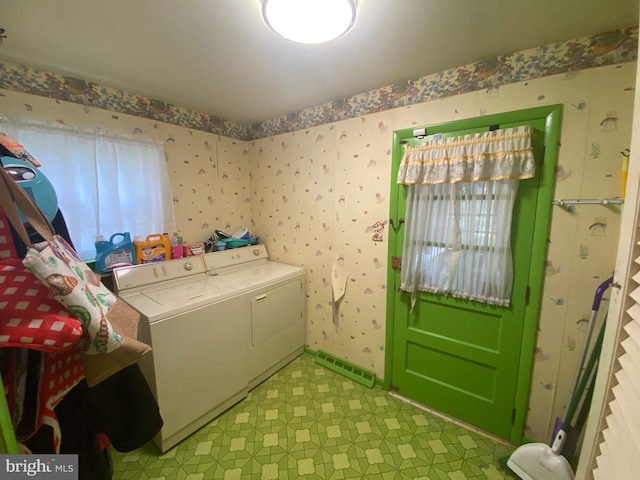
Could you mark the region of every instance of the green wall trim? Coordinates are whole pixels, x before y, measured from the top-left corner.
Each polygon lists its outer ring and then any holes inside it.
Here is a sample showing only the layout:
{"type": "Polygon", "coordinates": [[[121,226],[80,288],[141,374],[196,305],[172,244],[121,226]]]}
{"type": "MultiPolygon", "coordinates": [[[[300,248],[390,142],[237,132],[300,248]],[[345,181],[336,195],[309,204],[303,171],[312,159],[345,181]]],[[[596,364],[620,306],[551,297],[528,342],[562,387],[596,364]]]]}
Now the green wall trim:
{"type": "MultiPolygon", "coordinates": [[[[304,350],[304,354],[314,358],[316,358],[318,352],[305,346],[304,350]]],[[[375,378],[374,385],[376,387],[382,388],[386,390],[389,388],[385,388],[383,380],[376,376],[375,378]]],[[[354,365],[358,365],[351,362],[354,365]]]]}

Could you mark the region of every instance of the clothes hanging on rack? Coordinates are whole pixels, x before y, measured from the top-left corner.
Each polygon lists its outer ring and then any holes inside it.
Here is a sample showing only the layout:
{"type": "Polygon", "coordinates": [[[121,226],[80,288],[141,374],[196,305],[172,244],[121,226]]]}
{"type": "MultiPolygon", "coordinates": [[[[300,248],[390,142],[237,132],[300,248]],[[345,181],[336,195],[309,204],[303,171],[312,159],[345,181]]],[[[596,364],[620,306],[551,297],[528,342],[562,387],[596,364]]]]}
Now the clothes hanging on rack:
{"type": "MultiPolygon", "coordinates": [[[[54,409],[65,394],[81,381],[84,376],[80,352],[72,348],[74,343],[56,344],[53,340],[57,338],[46,322],[40,317],[40,328],[47,333],[42,338],[30,333],[32,316],[42,310],[47,311],[58,304],[53,299],[45,297],[47,290],[34,279],[30,281],[30,273],[23,267],[12,241],[12,229],[2,208],[0,208],[0,236],[1,268],[4,276],[2,299],[9,303],[0,313],[4,333],[12,331],[8,326],[18,319],[20,324],[30,326],[18,329],[21,342],[16,343],[16,333],[2,343],[2,375],[17,440],[28,439],[45,424],[52,428],[54,451],[58,452],[60,444],[60,426],[54,409]],[[19,308],[11,308],[15,303],[14,297],[24,304],[19,308]],[[24,337],[32,337],[30,341],[24,337]]],[[[62,315],[54,315],[55,323],[62,323],[66,317],[62,315]]],[[[81,337],[74,335],[74,342],[81,337]]],[[[65,223],[60,214],[60,222],[65,223]]],[[[79,326],[78,320],[72,320],[79,326]]]]}
{"type": "MultiPolygon", "coordinates": [[[[158,406],[144,377],[137,364],[125,368],[90,389],[84,379],[80,379],[53,404],[40,396],[45,392],[41,388],[42,379],[40,373],[45,366],[48,353],[20,348],[12,349],[1,349],[0,363],[3,367],[2,376],[18,387],[6,389],[14,393],[8,401],[18,439],[34,453],[77,453],[79,457],[79,479],[84,480],[110,480],[111,474],[109,444],[120,451],[126,452],[137,448],[150,441],[163,425],[158,406]],[[55,425],[37,419],[43,411],[43,404],[51,404],[53,417],[58,419],[55,425]],[[17,370],[6,368],[14,362],[9,360],[13,356],[23,367],[17,370]]],[[[71,244],[63,214],[59,210],[52,224],[57,232],[71,244]]],[[[26,251],[25,245],[11,227],[11,237],[19,257],[23,257],[26,251]]],[[[38,234],[27,229],[31,239],[35,242],[42,241],[38,234]]]]}
{"type": "MultiPolygon", "coordinates": [[[[111,457],[109,447],[105,448],[103,438],[108,439],[108,444],[120,452],[128,452],[140,447],[152,439],[162,426],[162,421],[157,404],[138,366],[132,365],[118,372],[94,387],[89,388],[84,380],[67,394],[56,408],[56,414],[60,422],[62,437],[60,453],[75,453],[79,455],[79,479],[84,480],[109,480],[111,476],[111,457]]],[[[53,453],[51,429],[46,427],[41,429],[24,444],[35,453],[53,453]]]]}

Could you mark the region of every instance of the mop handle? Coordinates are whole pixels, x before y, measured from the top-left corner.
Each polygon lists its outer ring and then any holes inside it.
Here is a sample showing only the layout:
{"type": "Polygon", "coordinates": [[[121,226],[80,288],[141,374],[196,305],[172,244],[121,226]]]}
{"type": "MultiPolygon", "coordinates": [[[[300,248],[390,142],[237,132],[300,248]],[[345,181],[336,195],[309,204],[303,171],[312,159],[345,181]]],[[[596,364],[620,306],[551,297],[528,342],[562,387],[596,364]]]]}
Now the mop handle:
{"type": "Polygon", "coordinates": [[[563,425],[569,426],[572,420],[579,403],[583,395],[592,372],[595,365],[599,360],[605,331],[606,317],[596,340],[584,373],[582,377],[576,393],[580,391],[579,395],[572,395],[568,406],[563,425]]]}
{"type": "Polygon", "coordinates": [[[596,290],[592,307],[592,310],[580,355],[575,372],[569,397],[569,402],[570,402],[576,391],[581,376],[592,335],[597,315],[604,293],[613,282],[613,277],[610,277],[599,285],[596,290]]]}
{"type": "Polygon", "coordinates": [[[592,311],[598,311],[603,297],[604,293],[613,281],[613,277],[611,277],[597,287],[592,307],[592,311]]]}

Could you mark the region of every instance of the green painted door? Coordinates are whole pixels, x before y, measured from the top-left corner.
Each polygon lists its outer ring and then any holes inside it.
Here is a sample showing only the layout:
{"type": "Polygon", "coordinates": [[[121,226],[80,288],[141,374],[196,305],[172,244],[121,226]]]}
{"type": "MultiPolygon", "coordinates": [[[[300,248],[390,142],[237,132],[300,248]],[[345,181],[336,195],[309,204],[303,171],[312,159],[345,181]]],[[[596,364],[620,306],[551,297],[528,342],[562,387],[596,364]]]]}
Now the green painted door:
{"type": "MultiPolygon", "coordinates": [[[[485,131],[491,126],[505,128],[528,124],[532,126],[532,141],[536,163],[536,178],[520,181],[513,214],[511,241],[514,266],[514,280],[510,307],[500,307],[438,294],[418,292],[415,308],[410,310],[411,294],[399,292],[400,275],[397,269],[389,274],[394,286],[389,298],[390,353],[387,357],[391,364],[390,387],[404,396],[505,439],[519,441],[522,434],[535,341],[535,328],[537,319],[548,228],[557,140],[557,121],[551,122],[543,110],[532,116],[533,109],[426,128],[429,135],[456,136],[485,131]],[[549,126],[556,126],[555,134],[549,131],[549,126]],[[554,145],[544,145],[555,140],[554,145]]],[[[394,173],[402,155],[402,144],[417,141],[412,138],[413,131],[396,132],[394,148],[394,173]]],[[[405,186],[393,186],[392,217],[403,218],[405,186]]],[[[390,246],[391,256],[402,257],[403,226],[398,231],[390,246]]]]}

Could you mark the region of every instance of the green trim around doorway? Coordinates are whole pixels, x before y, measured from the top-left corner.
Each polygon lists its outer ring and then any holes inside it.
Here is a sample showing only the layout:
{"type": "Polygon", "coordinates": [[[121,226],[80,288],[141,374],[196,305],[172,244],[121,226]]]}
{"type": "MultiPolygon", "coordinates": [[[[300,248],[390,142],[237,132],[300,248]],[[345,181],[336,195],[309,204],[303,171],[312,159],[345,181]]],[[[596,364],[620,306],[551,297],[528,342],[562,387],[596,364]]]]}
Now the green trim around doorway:
{"type": "MultiPolygon", "coordinates": [[[[544,262],[546,257],[553,195],[555,184],[555,169],[557,161],[562,111],[562,104],[551,105],[425,126],[427,135],[445,134],[456,131],[487,128],[493,125],[499,125],[504,128],[511,123],[521,124],[528,121],[545,120],[544,141],[545,151],[540,177],[539,189],[535,215],[536,227],[534,232],[529,279],[531,290],[528,305],[525,312],[515,400],[516,412],[509,440],[516,444],[522,443],[531,383],[544,277],[544,262]]],[[[391,258],[403,236],[390,234],[388,245],[387,292],[387,315],[384,377],[382,381],[383,388],[388,389],[392,388],[393,329],[394,303],[396,299],[396,273],[391,267],[391,258]]],[[[395,183],[402,155],[401,141],[415,138],[416,126],[394,131],[392,157],[390,208],[390,226],[398,229],[398,221],[403,215],[397,193],[399,186],[395,183]]]]}

